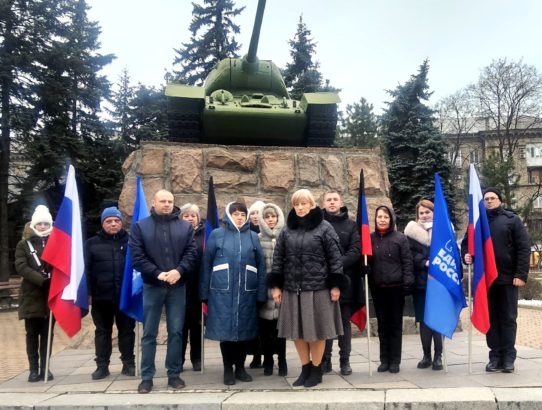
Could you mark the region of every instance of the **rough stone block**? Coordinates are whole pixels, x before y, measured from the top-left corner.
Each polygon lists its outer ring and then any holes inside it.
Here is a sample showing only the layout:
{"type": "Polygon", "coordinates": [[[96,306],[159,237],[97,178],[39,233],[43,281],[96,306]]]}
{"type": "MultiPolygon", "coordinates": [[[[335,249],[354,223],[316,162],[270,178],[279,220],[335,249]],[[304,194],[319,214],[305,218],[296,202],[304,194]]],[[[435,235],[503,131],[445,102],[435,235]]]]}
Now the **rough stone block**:
{"type": "Polygon", "coordinates": [[[158,148],[154,149],[142,149],[142,157],[140,163],[138,164],[137,171],[141,176],[150,175],[162,175],[165,170],[165,160],[166,152],[164,148],[158,148]]]}
{"type": "Polygon", "coordinates": [[[208,173],[213,176],[215,191],[217,198],[220,192],[235,193],[239,194],[246,193],[256,193],[256,177],[252,174],[245,174],[232,171],[213,170],[213,171],[208,173]]]}
{"type": "Polygon", "coordinates": [[[355,155],[347,157],[347,166],[348,188],[350,194],[357,195],[359,188],[359,178],[361,169],[364,169],[364,177],[365,191],[366,195],[385,195],[385,185],[383,184],[380,164],[382,161],[380,157],[376,154],[373,156],[366,155],[360,156],[355,155]]]}
{"type": "Polygon", "coordinates": [[[261,158],[261,168],[260,172],[261,184],[261,189],[266,192],[290,192],[294,185],[295,169],[293,155],[287,153],[277,152],[275,153],[263,154],[261,158]]]}
{"type": "Polygon", "coordinates": [[[253,152],[246,152],[232,149],[212,148],[208,150],[207,155],[206,166],[211,168],[226,169],[249,172],[256,170],[258,156],[253,152]]]}
{"type": "Polygon", "coordinates": [[[319,161],[317,155],[313,154],[298,154],[297,160],[297,164],[299,172],[298,185],[301,186],[307,186],[311,187],[320,185],[319,161]]]}
{"type": "Polygon", "coordinates": [[[538,388],[492,388],[493,392],[495,396],[499,410],[515,410],[519,409],[524,410],[538,410],[542,408],[542,389],[538,388]]]}
{"type": "Polygon", "coordinates": [[[326,156],[322,156],[321,159],[322,184],[327,187],[334,189],[342,190],[345,185],[344,176],[344,165],[342,160],[343,159],[336,155],[328,155],[326,156]]]}
{"type": "Polygon", "coordinates": [[[466,409],[487,410],[497,410],[497,404],[490,388],[436,388],[434,389],[422,389],[388,390],[386,393],[386,401],[385,408],[397,410],[403,409],[414,410],[462,410],[466,409]]]}
{"type": "Polygon", "coordinates": [[[203,152],[199,149],[184,149],[182,150],[176,150],[171,152],[171,169],[170,173],[171,177],[171,188],[173,193],[188,193],[192,192],[199,193],[203,192],[202,181],[203,152]]]}
{"type": "Polygon", "coordinates": [[[138,151],[136,150],[129,154],[129,155],[124,162],[122,166],[122,171],[124,175],[126,175],[130,172],[136,158],[137,153],[138,151]]]}

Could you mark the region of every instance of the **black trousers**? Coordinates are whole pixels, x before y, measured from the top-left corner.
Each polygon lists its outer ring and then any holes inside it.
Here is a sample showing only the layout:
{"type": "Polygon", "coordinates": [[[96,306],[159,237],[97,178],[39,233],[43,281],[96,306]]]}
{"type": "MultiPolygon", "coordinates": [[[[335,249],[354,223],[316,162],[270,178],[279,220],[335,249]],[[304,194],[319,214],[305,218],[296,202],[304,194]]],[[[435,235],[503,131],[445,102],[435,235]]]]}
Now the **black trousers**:
{"type": "MultiPolygon", "coordinates": [[[[341,364],[342,363],[348,362],[350,357],[351,351],[351,340],[352,336],[351,323],[350,318],[352,313],[352,309],[351,304],[347,303],[340,303],[341,316],[342,320],[344,334],[338,336],[339,354],[341,364]]],[[[333,342],[334,339],[328,339],[326,343],[324,355],[324,359],[330,361],[332,356],[333,342]]]]}
{"type": "Polygon", "coordinates": [[[489,360],[501,363],[509,363],[513,364],[516,358],[516,353],[515,344],[517,328],[518,300],[518,287],[511,285],[492,285],[488,294],[488,301],[490,324],[490,328],[486,336],[487,345],[490,349],[489,356],[489,360]]]}
{"type": "Polygon", "coordinates": [[[182,364],[184,365],[188,339],[190,344],[190,358],[192,365],[196,362],[201,362],[201,311],[201,306],[187,306],[186,309],[182,337],[182,364]]]}
{"type": "Polygon", "coordinates": [[[424,354],[427,356],[431,356],[431,346],[433,340],[434,344],[435,355],[442,355],[443,349],[442,335],[430,328],[422,322],[420,324],[420,337],[424,354]]]}
{"type": "Polygon", "coordinates": [[[278,337],[277,320],[268,320],[259,318],[259,332],[264,358],[264,362],[273,360],[273,355],[277,354],[279,359],[285,359],[286,351],[286,339],[278,337]]]}
{"type": "Polygon", "coordinates": [[[223,359],[224,368],[231,368],[234,364],[236,367],[236,369],[244,368],[244,365],[247,354],[248,342],[246,341],[220,341],[220,347],[223,359]]]}
{"type": "Polygon", "coordinates": [[[401,360],[402,338],[402,326],[404,302],[404,296],[402,286],[392,287],[379,287],[373,286],[372,291],[373,301],[376,313],[378,325],[378,332],[380,344],[380,359],[381,363],[396,364],[400,364],[401,360]]]}
{"type": "MultiPolygon", "coordinates": [[[[25,320],[26,340],[26,348],[29,364],[29,369],[32,370],[45,369],[46,365],[47,349],[48,327],[49,318],[30,318],[25,320]]],[[[51,338],[51,348],[50,352],[52,351],[53,335],[52,331],[51,338]]],[[[55,322],[53,318],[53,330],[55,322]]]]}
{"type": "Polygon", "coordinates": [[[91,313],[95,328],[95,344],[96,362],[98,366],[104,367],[109,365],[112,351],[112,332],[114,322],[118,331],[118,345],[121,356],[121,361],[125,364],[134,364],[134,347],[135,335],[134,331],[135,325],[135,321],[120,311],[116,303],[112,301],[103,301],[93,300],[92,305],[91,313]]]}

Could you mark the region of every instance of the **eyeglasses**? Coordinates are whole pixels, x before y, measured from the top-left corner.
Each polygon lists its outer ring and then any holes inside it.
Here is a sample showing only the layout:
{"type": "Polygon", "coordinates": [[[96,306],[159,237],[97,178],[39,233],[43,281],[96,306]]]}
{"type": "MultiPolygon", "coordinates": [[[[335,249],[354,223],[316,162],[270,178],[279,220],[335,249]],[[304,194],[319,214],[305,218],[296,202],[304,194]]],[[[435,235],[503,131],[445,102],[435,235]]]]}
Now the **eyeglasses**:
{"type": "Polygon", "coordinates": [[[487,202],[494,201],[500,199],[497,197],[486,197],[483,199],[487,202]]]}

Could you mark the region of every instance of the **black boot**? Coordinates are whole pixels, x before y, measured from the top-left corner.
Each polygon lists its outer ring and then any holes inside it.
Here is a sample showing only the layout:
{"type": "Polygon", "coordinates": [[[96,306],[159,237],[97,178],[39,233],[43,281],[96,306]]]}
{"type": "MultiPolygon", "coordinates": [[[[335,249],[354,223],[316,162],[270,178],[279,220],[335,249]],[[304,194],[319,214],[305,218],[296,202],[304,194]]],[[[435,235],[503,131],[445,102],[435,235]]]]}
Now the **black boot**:
{"type": "MultiPolygon", "coordinates": [[[[431,366],[433,362],[430,354],[424,354],[424,355],[421,361],[417,364],[417,368],[422,369],[423,369],[427,368],[431,366]]],[[[435,358],[436,360],[436,355],[435,358]]]]}
{"type": "Polygon", "coordinates": [[[235,374],[235,378],[241,381],[246,382],[250,382],[253,380],[251,376],[247,373],[244,367],[245,366],[237,366],[236,364],[235,374]]]}
{"type": "Polygon", "coordinates": [[[303,386],[310,374],[312,365],[312,361],[302,366],[302,370],[300,376],[294,381],[292,385],[297,387],[298,386],[303,386]]]}
{"type": "Polygon", "coordinates": [[[437,353],[435,353],[434,359],[432,365],[432,370],[441,370],[443,369],[443,365],[442,361],[441,354],[437,353]]]}
{"type": "MultiPolygon", "coordinates": [[[[39,377],[41,381],[45,380],[45,369],[40,369],[39,377]]],[[[50,381],[54,380],[54,377],[50,370],[48,370],[47,373],[47,380],[50,381]]]]}
{"type": "Polygon", "coordinates": [[[284,357],[279,357],[278,362],[278,375],[284,377],[288,375],[288,368],[286,360],[284,357]]]}
{"type": "Polygon", "coordinates": [[[121,372],[122,375],[131,376],[135,376],[135,367],[134,363],[128,362],[124,362],[123,365],[121,372]]]}
{"type": "Polygon", "coordinates": [[[232,366],[224,366],[224,378],[223,378],[225,386],[226,385],[235,385],[235,378],[232,366]]]}
{"type": "Polygon", "coordinates": [[[253,356],[253,360],[251,362],[249,367],[252,369],[254,369],[261,368],[262,366],[261,360],[261,356],[260,354],[256,354],[253,356]]]}
{"type": "Polygon", "coordinates": [[[29,373],[28,380],[28,382],[32,382],[31,383],[40,381],[40,375],[37,368],[32,368],[29,373]]]}
{"type": "Polygon", "coordinates": [[[312,365],[310,370],[310,374],[308,378],[305,380],[304,387],[313,387],[322,382],[322,364],[321,364],[317,366],[312,365]]]}
{"type": "Polygon", "coordinates": [[[269,376],[273,374],[273,370],[274,362],[272,356],[270,357],[264,357],[263,367],[264,369],[264,374],[265,376],[269,376]]]}
{"type": "Polygon", "coordinates": [[[96,370],[92,373],[91,378],[92,376],[92,380],[98,380],[103,379],[110,375],[110,373],[108,367],[109,366],[105,366],[99,365],[96,370]]]}
{"type": "Polygon", "coordinates": [[[325,373],[329,373],[332,371],[332,367],[331,358],[324,358],[321,363],[322,372],[325,373]]]}

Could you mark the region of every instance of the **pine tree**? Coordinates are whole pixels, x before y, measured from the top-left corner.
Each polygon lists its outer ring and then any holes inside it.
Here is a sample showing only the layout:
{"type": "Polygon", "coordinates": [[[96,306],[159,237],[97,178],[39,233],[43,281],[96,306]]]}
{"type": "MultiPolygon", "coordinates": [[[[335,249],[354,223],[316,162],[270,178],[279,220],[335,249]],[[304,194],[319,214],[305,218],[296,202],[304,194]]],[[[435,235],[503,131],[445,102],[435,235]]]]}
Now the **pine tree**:
{"type": "Polygon", "coordinates": [[[434,172],[439,172],[452,218],[455,222],[455,194],[453,190],[453,181],[449,179],[451,167],[446,155],[447,149],[441,134],[433,124],[433,112],[424,102],[430,98],[428,79],[429,62],[425,60],[419,69],[417,74],[412,76],[404,85],[400,85],[394,90],[387,92],[393,97],[382,119],[384,147],[387,159],[388,173],[391,186],[390,195],[397,217],[398,226],[401,231],[408,221],[415,218],[415,205],[421,198],[434,198],[434,172]]]}
{"type": "Polygon", "coordinates": [[[167,140],[168,136],[167,107],[167,101],[165,95],[164,90],[139,84],[138,88],[134,91],[134,96],[130,104],[132,108],[131,136],[137,147],[142,140],[167,140]]]}
{"type": "Polygon", "coordinates": [[[296,33],[293,39],[288,41],[290,48],[291,63],[287,63],[283,73],[285,83],[293,99],[299,100],[304,92],[315,92],[321,89],[322,82],[322,75],[319,71],[319,62],[313,61],[313,57],[316,51],[316,44],[311,36],[311,32],[303,21],[302,15],[300,15],[296,33]]]}
{"type": "Polygon", "coordinates": [[[127,68],[124,68],[122,71],[118,81],[112,94],[111,103],[114,108],[107,111],[113,116],[114,123],[113,128],[115,132],[129,148],[135,148],[136,144],[131,132],[132,118],[132,108],[131,104],[134,97],[134,87],[130,85],[130,76],[127,68]]]}
{"type": "Polygon", "coordinates": [[[378,125],[376,116],[373,112],[373,105],[368,103],[366,99],[362,97],[359,102],[352,104],[348,104],[346,108],[346,117],[342,121],[342,132],[341,146],[351,146],[369,148],[377,146],[379,142],[377,135],[378,125]]]}
{"type": "Polygon", "coordinates": [[[180,82],[190,85],[202,85],[204,80],[217,62],[229,57],[238,57],[240,46],[235,39],[235,34],[239,34],[241,28],[232,21],[243,11],[245,7],[236,8],[233,0],[203,0],[203,5],[193,2],[193,17],[189,28],[191,35],[189,42],[183,43],[181,48],[175,50],[174,66],[180,64],[181,69],[174,72],[180,82]]]}

